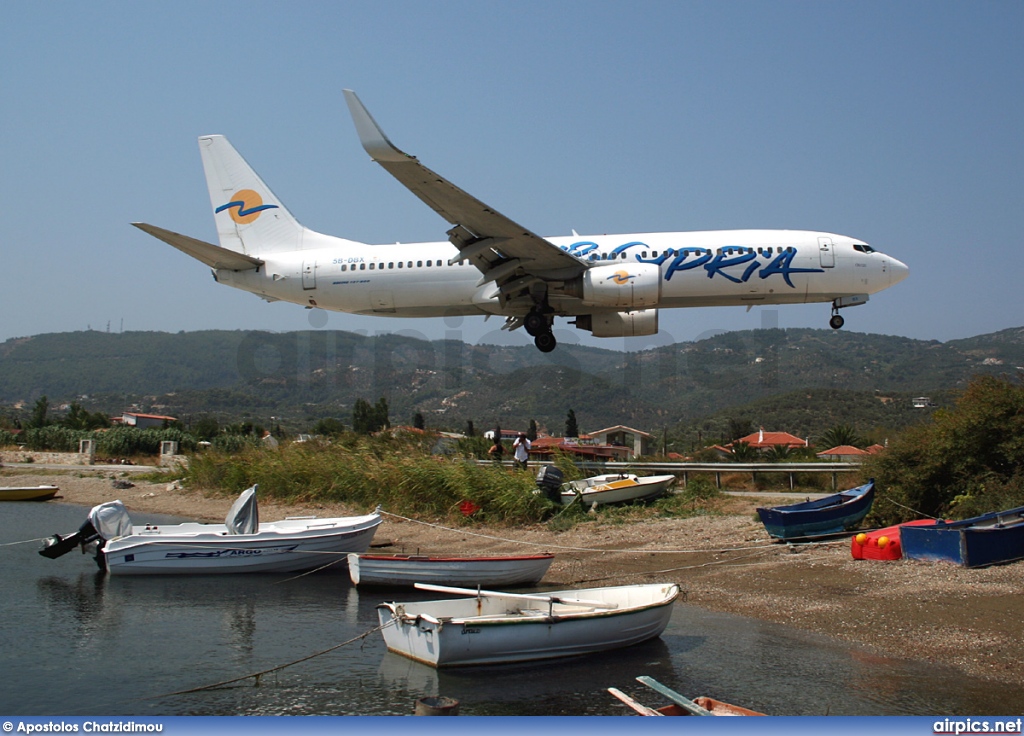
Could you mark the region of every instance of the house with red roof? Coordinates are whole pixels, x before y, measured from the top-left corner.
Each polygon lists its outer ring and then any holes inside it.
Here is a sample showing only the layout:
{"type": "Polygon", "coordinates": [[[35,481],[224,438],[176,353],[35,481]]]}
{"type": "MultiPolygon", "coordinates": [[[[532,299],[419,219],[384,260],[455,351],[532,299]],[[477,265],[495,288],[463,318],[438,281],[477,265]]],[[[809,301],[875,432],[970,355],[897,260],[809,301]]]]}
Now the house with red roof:
{"type": "Polygon", "coordinates": [[[850,445],[840,445],[816,454],[817,457],[831,462],[861,462],[864,458],[872,453],[850,445]]]}

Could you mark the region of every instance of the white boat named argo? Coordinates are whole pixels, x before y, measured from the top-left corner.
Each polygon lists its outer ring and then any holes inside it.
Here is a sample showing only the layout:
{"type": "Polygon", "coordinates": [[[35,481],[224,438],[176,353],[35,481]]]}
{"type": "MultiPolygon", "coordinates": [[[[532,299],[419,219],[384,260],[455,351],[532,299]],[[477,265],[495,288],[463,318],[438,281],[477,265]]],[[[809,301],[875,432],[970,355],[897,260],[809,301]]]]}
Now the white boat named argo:
{"type": "Polygon", "coordinates": [[[112,575],[191,574],[258,572],[289,572],[314,569],[345,558],[347,553],[366,551],[381,520],[379,511],[361,516],[325,518],[299,517],[264,523],[259,523],[256,496],[257,486],[253,486],[242,493],[232,506],[223,524],[186,523],[175,525],[155,525],[133,526],[128,512],[120,500],[97,505],[90,510],[87,521],[74,534],[67,536],[55,535],[47,540],[39,554],[54,559],[80,546],[85,550],[95,548],[97,565],[112,575]]]}

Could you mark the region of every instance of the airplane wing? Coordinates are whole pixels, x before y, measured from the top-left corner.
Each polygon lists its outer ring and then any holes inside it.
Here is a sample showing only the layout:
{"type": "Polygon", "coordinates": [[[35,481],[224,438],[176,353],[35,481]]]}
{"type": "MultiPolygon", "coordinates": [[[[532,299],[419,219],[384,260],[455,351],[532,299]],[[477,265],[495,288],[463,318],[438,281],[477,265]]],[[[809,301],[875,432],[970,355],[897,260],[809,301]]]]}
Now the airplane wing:
{"type": "Polygon", "coordinates": [[[192,257],[215,269],[223,269],[239,271],[251,270],[264,264],[262,260],[203,241],[144,223],[131,223],[137,228],[165,242],[192,257]]]}
{"type": "Polygon", "coordinates": [[[344,90],[345,97],[363,147],[374,160],[453,226],[448,232],[449,239],[460,252],[451,262],[468,260],[483,273],[480,285],[493,281],[499,285],[507,299],[513,291],[525,288],[538,281],[562,281],[571,279],[587,269],[587,264],[501,214],[421,164],[417,158],[403,152],[393,145],[352,90],[344,90]]]}

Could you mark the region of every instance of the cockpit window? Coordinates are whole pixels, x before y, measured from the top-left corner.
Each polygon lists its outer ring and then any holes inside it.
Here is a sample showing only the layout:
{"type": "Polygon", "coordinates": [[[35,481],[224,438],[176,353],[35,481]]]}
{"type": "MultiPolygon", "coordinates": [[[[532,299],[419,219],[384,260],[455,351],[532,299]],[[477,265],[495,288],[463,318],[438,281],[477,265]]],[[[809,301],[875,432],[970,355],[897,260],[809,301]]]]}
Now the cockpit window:
{"type": "Polygon", "coordinates": [[[867,244],[855,243],[853,245],[854,250],[865,253],[871,253],[875,252],[873,248],[867,244]]]}

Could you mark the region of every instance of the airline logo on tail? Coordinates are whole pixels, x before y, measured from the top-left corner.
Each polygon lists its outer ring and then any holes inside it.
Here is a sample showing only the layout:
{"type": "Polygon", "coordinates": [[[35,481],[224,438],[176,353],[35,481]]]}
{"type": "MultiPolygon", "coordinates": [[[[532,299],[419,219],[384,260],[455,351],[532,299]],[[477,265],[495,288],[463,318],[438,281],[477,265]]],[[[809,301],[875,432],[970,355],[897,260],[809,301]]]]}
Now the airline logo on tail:
{"type": "Polygon", "coordinates": [[[239,224],[247,224],[256,220],[264,210],[277,208],[277,205],[264,204],[261,196],[255,191],[248,189],[243,189],[235,193],[230,201],[216,208],[215,214],[227,210],[233,221],[239,224]]]}

